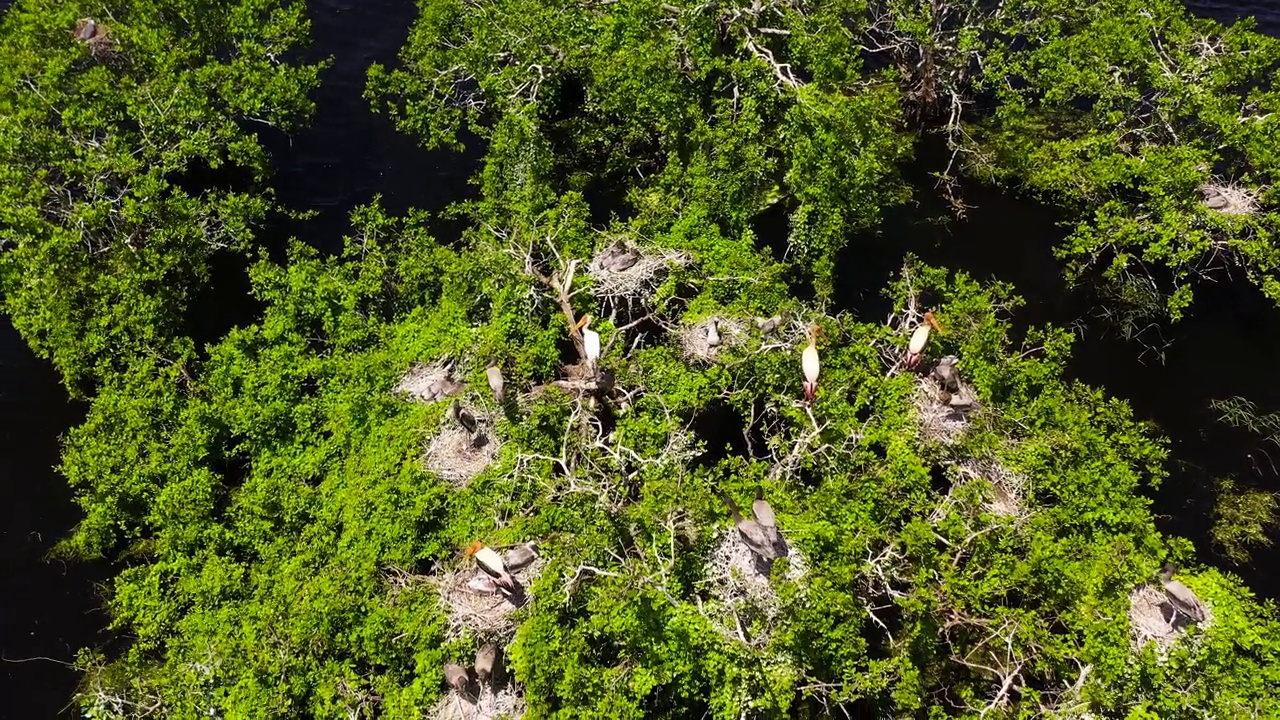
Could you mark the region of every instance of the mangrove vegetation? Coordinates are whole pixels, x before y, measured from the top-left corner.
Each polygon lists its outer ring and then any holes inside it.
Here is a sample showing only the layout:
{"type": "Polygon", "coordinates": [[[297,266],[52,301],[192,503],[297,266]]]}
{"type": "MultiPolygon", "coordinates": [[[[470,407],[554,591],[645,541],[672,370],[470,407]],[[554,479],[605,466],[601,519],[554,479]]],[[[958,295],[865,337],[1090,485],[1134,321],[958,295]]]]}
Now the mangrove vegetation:
{"type": "MultiPolygon", "coordinates": [[[[79,650],[76,711],[89,718],[1261,718],[1280,716],[1280,614],[1189,540],[1157,531],[1150,500],[1175,458],[1167,441],[1124,402],[1067,376],[1076,336],[1069,328],[1020,322],[1016,288],[904,254],[876,289],[888,316],[848,304],[847,269],[888,211],[941,191],[956,222],[970,210],[964,188],[980,182],[1044,202],[1062,217],[1067,238],[1053,247],[1065,275],[1112,305],[1123,322],[1177,322],[1204,281],[1247,282],[1280,303],[1276,202],[1280,45],[1245,21],[1229,27],[1193,17],[1172,0],[832,0],[758,0],[678,4],[653,0],[424,0],[395,67],[370,66],[366,107],[451,162],[472,162],[474,193],[440,212],[389,213],[377,196],[354,208],[341,252],[272,234],[304,214],[274,200],[270,144],[306,126],[326,64],[299,61],[310,34],[305,3],[287,0],[124,0],[86,5],[20,0],[0,20],[0,278],[5,310],[28,342],[88,404],[84,421],[66,435],[60,470],[75,491],[83,519],[57,548],[61,558],[112,563],[103,597],[113,641],[79,650]],[[212,339],[193,330],[191,300],[208,290],[217,258],[247,275],[255,317],[212,339]],[[928,188],[908,181],[905,166],[937,156],[928,188]]],[[[1214,538],[1236,562],[1270,539],[1276,498],[1253,490],[1221,504],[1214,538]]],[[[1269,418],[1240,398],[1222,407],[1242,424],[1269,418]]]]}

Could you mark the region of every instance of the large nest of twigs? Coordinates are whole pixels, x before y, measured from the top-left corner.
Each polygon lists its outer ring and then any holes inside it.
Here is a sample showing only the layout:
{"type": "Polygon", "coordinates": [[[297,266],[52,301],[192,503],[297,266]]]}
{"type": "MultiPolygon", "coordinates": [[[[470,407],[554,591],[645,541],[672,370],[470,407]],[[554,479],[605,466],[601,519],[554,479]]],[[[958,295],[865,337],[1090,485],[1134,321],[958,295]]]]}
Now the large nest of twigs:
{"type": "Polygon", "coordinates": [[[751,646],[762,646],[768,643],[769,630],[779,611],[777,594],[769,582],[774,566],[781,565],[784,579],[798,582],[807,572],[807,563],[802,554],[788,543],[784,537],[779,538],[779,557],[769,564],[749,549],[735,528],[719,531],[705,567],[705,583],[714,606],[708,616],[725,636],[751,646]]]}
{"type": "Polygon", "coordinates": [[[448,616],[447,637],[457,639],[468,633],[479,636],[508,638],[515,630],[511,615],[530,600],[529,587],[540,574],[547,561],[540,553],[529,565],[510,573],[523,591],[521,595],[510,598],[500,592],[480,592],[469,586],[470,581],[485,574],[469,559],[453,570],[434,577],[433,582],[437,589],[439,600],[448,616]]]}
{"type": "Polygon", "coordinates": [[[1134,651],[1138,651],[1148,643],[1155,643],[1159,655],[1163,657],[1174,643],[1186,636],[1188,627],[1195,624],[1205,627],[1212,623],[1212,615],[1208,607],[1204,606],[1205,619],[1198,622],[1175,610],[1163,588],[1154,583],[1144,583],[1131,592],[1129,615],[1131,639],[1134,651]]]}
{"type": "Polygon", "coordinates": [[[655,247],[639,247],[619,241],[601,250],[592,260],[589,266],[589,272],[594,281],[592,289],[598,299],[625,303],[649,298],[665,278],[670,267],[688,265],[691,260],[687,253],[655,247]],[[625,269],[617,270],[611,268],[615,263],[611,262],[622,248],[634,257],[635,262],[625,269]]]}
{"type": "Polygon", "coordinates": [[[955,463],[955,471],[961,482],[979,479],[987,481],[991,487],[984,500],[983,504],[986,509],[994,514],[1015,518],[1022,517],[1026,512],[1026,495],[1028,491],[1026,476],[1012,470],[995,458],[979,459],[970,458],[955,463]]]}
{"type": "Polygon", "coordinates": [[[923,439],[928,442],[951,445],[959,441],[968,427],[970,414],[976,409],[977,405],[973,400],[974,394],[973,388],[961,382],[959,391],[953,394],[945,391],[933,379],[923,376],[918,378],[916,391],[912,398],[912,402],[917,412],[917,421],[923,439]]]}
{"type": "Polygon", "coordinates": [[[453,378],[450,368],[444,363],[416,364],[403,375],[393,390],[397,394],[407,395],[410,399],[429,403],[455,395],[463,390],[464,385],[453,378]]]}
{"type": "Polygon", "coordinates": [[[440,430],[429,442],[423,460],[424,467],[455,486],[461,487],[485,470],[498,454],[501,444],[492,427],[491,418],[473,409],[477,424],[477,432],[473,435],[455,422],[447,419],[440,430]]]}
{"type": "Polygon", "coordinates": [[[683,357],[687,360],[713,361],[721,350],[743,346],[749,336],[744,323],[738,319],[717,317],[704,319],[697,323],[685,326],[677,331],[683,357]],[[719,342],[712,345],[709,334],[714,320],[719,342]]]}
{"type": "Polygon", "coordinates": [[[1203,199],[1202,203],[1206,208],[1225,215],[1250,215],[1258,213],[1260,209],[1256,191],[1244,187],[1233,182],[1208,182],[1200,187],[1203,199]]]}
{"type": "Polygon", "coordinates": [[[439,720],[496,720],[500,718],[514,720],[523,716],[527,709],[522,689],[508,677],[501,686],[477,688],[477,683],[473,682],[465,695],[453,689],[437,704],[430,716],[439,720]]]}

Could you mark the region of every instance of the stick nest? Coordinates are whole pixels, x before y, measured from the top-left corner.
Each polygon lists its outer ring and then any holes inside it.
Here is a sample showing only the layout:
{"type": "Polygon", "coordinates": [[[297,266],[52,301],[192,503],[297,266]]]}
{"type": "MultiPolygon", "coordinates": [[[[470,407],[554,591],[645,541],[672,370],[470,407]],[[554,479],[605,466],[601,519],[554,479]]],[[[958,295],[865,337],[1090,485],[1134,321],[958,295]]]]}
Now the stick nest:
{"type": "Polygon", "coordinates": [[[676,332],[685,361],[698,360],[705,362],[712,362],[721,350],[743,346],[749,337],[746,326],[742,321],[732,318],[707,318],[699,322],[685,326],[676,332]],[[716,321],[716,326],[719,337],[719,344],[712,346],[708,340],[708,332],[712,320],[716,321]]]}
{"type": "Polygon", "coordinates": [[[690,256],[684,252],[654,247],[642,247],[629,246],[630,250],[638,254],[638,258],[634,265],[622,271],[613,271],[605,267],[605,261],[615,249],[611,246],[603,249],[593,258],[589,266],[589,272],[594,281],[593,292],[601,300],[624,301],[647,300],[665,278],[671,266],[687,266],[691,261],[690,256]]]}
{"type": "Polygon", "coordinates": [[[495,720],[500,717],[515,720],[523,716],[527,710],[523,690],[513,681],[508,678],[501,687],[488,688],[482,687],[474,694],[469,691],[475,687],[474,682],[466,696],[453,689],[439,702],[431,713],[431,717],[441,720],[495,720]]]}
{"type": "MultiPolygon", "coordinates": [[[[1159,656],[1163,657],[1176,642],[1187,634],[1187,628],[1197,622],[1175,610],[1163,588],[1154,583],[1145,583],[1131,592],[1129,613],[1130,631],[1133,650],[1138,651],[1149,642],[1155,642],[1159,656]]],[[[1212,615],[1209,608],[1202,603],[1206,618],[1198,624],[1204,627],[1212,623],[1212,615]]]]}
{"type": "MultiPolygon", "coordinates": [[[[736,529],[731,528],[719,532],[705,566],[705,582],[715,607],[709,616],[717,628],[728,638],[738,640],[750,646],[759,647],[767,644],[772,625],[779,612],[777,593],[769,582],[772,568],[745,544],[736,529]],[[763,623],[764,631],[752,637],[748,636],[749,625],[763,623]]],[[[807,561],[784,537],[780,537],[779,557],[773,564],[785,563],[784,575],[787,580],[798,581],[807,573],[807,561]]]]}
{"type": "Polygon", "coordinates": [[[950,404],[953,398],[965,398],[972,401],[974,397],[973,388],[961,381],[959,391],[953,394],[945,392],[935,381],[927,377],[919,377],[917,390],[913,397],[912,402],[917,411],[917,421],[924,441],[950,446],[960,441],[969,425],[969,416],[977,406],[975,402],[966,407],[957,407],[950,404]]]}
{"type": "Polygon", "coordinates": [[[1203,197],[1202,203],[1206,208],[1224,215],[1251,215],[1256,214],[1261,210],[1256,191],[1243,187],[1236,183],[1224,181],[1207,183],[1199,187],[1203,197]]]}
{"type": "Polygon", "coordinates": [[[424,364],[413,365],[401,378],[393,390],[397,394],[403,394],[416,401],[429,403],[455,395],[462,391],[463,384],[453,379],[449,368],[444,363],[424,364]]]}
{"type": "MultiPolygon", "coordinates": [[[[458,639],[469,633],[475,636],[509,638],[514,632],[515,626],[512,614],[527,602],[528,597],[518,599],[519,605],[501,593],[479,593],[467,586],[470,580],[485,573],[472,561],[467,559],[460,567],[433,578],[441,605],[448,616],[448,639],[458,639]]],[[[510,573],[527,595],[529,587],[540,574],[548,561],[540,553],[529,565],[510,573]]]]}
{"type": "Polygon", "coordinates": [[[484,471],[498,455],[501,443],[493,432],[490,418],[472,409],[477,421],[477,434],[473,436],[458,424],[446,423],[430,442],[423,458],[424,467],[456,487],[463,487],[472,479],[484,471]]]}
{"type": "Polygon", "coordinates": [[[1026,513],[1027,476],[1012,470],[995,458],[967,459],[956,463],[955,468],[962,481],[982,479],[990,483],[991,489],[982,505],[992,514],[1015,518],[1023,517],[1026,513]]]}

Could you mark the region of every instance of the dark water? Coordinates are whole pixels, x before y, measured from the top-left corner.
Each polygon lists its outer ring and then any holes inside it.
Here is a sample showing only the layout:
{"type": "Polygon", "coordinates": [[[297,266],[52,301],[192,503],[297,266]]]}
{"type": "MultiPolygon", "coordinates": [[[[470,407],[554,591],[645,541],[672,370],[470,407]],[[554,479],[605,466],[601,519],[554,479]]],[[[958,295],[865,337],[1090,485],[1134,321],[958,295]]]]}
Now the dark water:
{"type": "MultiPolygon", "coordinates": [[[[69,531],[79,516],[64,482],[52,469],[58,460],[58,437],[82,417],[82,409],[69,404],[51,368],[34,358],[7,322],[0,322],[0,652],[0,716],[20,718],[51,718],[67,705],[77,677],[54,661],[9,662],[40,657],[69,661],[76,648],[94,644],[104,621],[94,587],[103,569],[84,565],[67,567],[43,560],[51,544],[69,531]]],[[[1135,360],[1141,348],[1093,332],[1078,347],[1072,373],[1132,401],[1136,413],[1157,423],[1172,440],[1173,455],[1180,463],[1155,499],[1164,530],[1194,538],[1205,555],[1207,481],[1216,475],[1239,474],[1277,490],[1280,481],[1269,468],[1259,473],[1246,453],[1257,455],[1256,443],[1216,426],[1207,400],[1238,394],[1251,398],[1265,410],[1280,410],[1280,390],[1264,373],[1280,361],[1280,314],[1242,283],[1207,288],[1192,315],[1175,329],[1163,364],[1135,360]]],[[[397,214],[411,207],[436,209],[464,195],[472,164],[448,153],[427,153],[396,131],[385,117],[372,114],[362,96],[368,64],[392,62],[416,14],[413,0],[311,1],[315,41],[308,58],[335,57],[315,97],[319,108],[311,129],[293,138],[270,138],[280,198],[293,207],[317,210],[320,216],[304,225],[273,228],[272,233],[296,235],[323,249],[333,251],[347,230],[347,210],[381,193],[387,210],[397,214]]],[[[862,247],[856,271],[846,277],[857,304],[876,305],[855,288],[879,288],[907,248],[931,261],[1010,281],[1031,301],[1019,315],[1019,322],[1068,322],[1086,312],[1088,303],[1066,291],[1048,247],[1062,235],[1051,214],[1036,205],[973,188],[967,198],[979,206],[968,222],[945,229],[917,224],[911,212],[892,217],[881,236],[862,247]]],[[[1198,2],[1188,3],[1198,13],[1224,21],[1252,13],[1266,33],[1280,34],[1280,8],[1270,3],[1198,2]]],[[[1280,596],[1273,554],[1262,553],[1253,568],[1238,571],[1261,595],[1280,596]]],[[[222,302],[240,294],[239,268],[232,263],[218,274],[225,282],[208,300],[222,302]]],[[[210,336],[229,323],[244,320],[240,312],[208,318],[210,336]]]]}

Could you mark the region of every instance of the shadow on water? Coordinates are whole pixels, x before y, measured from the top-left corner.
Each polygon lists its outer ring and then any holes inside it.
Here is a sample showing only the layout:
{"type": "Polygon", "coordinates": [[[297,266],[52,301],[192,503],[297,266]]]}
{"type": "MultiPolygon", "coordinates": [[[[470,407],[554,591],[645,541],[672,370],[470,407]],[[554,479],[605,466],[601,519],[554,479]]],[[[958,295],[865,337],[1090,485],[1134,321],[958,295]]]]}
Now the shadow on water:
{"type": "Polygon", "coordinates": [[[889,212],[877,235],[856,238],[839,260],[840,307],[855,310],[864,321],[881,322],[891,309],[880,289],[896,274],[906,253],[913,253],[929,264],[964,271],[977,279],[1008,281],[1027,302],[1014,316],[1015,332],[1033,323],[1085,328],[1074,349],[1068,375],[1129,401],[1137,418],[1152,422],[1169,441],[1169,478],[1150,493],[1160,530],[1194,540],[1201,559],[1238,574],[1262,597],[1280,597],[1280,579],[1266,569],[1277,556],[1270,548],[1256,548],[1251,565],[1235,567],[1216,554],[1210,541],[1215,478],[1235,476],[1242,485],[1280,492],[1280,451],[1264,449],[1262,439],[1223,425],[1209,402],[1239,396],[1250,399],[1264,412],[1280,410],[1280,385],[1271,380],[1280,362],[1280,312],[1242,277],[1198,288],[1199,298],[1187,318],[1165,331],[1164,337],[1173,344],[1164,351],[1163,364],[1136,342],[1126,342],[1090,313],[1095,299],[1086,291],[1067,288],[1051,249],[1066,235],[1053,209],[985,187],[966,185],[963,196],[973,206],[965,220],[942,224],[929,220],[946,214],[946,207],[923,169],[931,160],[924,152],[922,161],[906,173],[917,189],[917,204],[889,212]]]}

